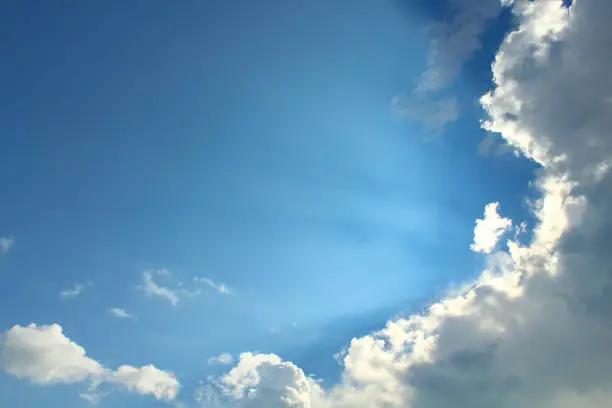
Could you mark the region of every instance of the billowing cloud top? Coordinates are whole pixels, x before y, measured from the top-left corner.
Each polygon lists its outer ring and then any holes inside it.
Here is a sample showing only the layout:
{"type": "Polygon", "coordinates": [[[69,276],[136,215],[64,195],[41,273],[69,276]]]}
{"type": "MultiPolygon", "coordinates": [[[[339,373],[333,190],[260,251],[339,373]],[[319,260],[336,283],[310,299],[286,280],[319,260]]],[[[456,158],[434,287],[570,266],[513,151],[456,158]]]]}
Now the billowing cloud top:
{"type": "MultiPolygon", "coordinates": [[[[432,305],[425,313],[389,321],[383,330],[352,340],[343,354],[343,379],[335,386],[324,388],[299,367],[272,354],[244,353],[226,374],[206,382],[196,395],[204,406],[264,408],[276,407],[309,408],[505,408],[528,407],[551,408],[612,407],[612,259],[610,252],[612,229],[612,175],[609,171],[612,154],[612,78],[609,73],[612,56],[612,30],[608,27],[612,14],[612,2],[599,0],[576,0],[569,13],[559,1],[504,0],[514,12],[518,24],[502,43],[493,66],[494,89],[480,100],[489,117],[483,127],[502,136],[515,149],[543,166],[535,181],[542,197],[533,205],[537,224],[527,245],[510,239],[506,250],[495,250],[498,239],[512,223],[498,214],[497,204],[489,206],[475,231],[474,249],[485,253],[487,267],[477,279],[432,305]]],[[[94,389],[101,384],[113,384],[163,400],[174,401],[180,385],[173,374],[148,366],[137,368],[125,365],[111,371],[86,355],[84,349],[64,336],[59,325],[43,326],[15,326],[5,334],[2,346],[2,366],[7,373],[39,384],[89,382],[94,389]]],[[[163,291],[144,275],[149,294],[164,297],[174,304],[172,292],[163,291]]]]}
{"type": "Polygon", "coordinates": [[[475,252],[490,253],[494,250],[501,236],[512,227],[512,220],[500,216],[498,211],[499,207],[499,202],[489,203],[485,208],[483,219],[476,220],[476,225],[474,231],[474,241],[470,248],[475,252]]]}
{"type": "Polygon", "coordinates": [[[608,74],[612,57],[611,2],[596,0],[577,0],[568,13],[560,1],[509,1],[518,24],[502,43],[493,66],[495,88],[481,99],[489,118],[484,124],[486,129],[500,134],[511,146],[543,166],[536,183],[542,195],[533,208],[538,221],[529,245],[510,240],[507,251],[495,251],[496,242],[512,223],[498,214],[496,203],[488,206],[483,219],[477,224],[473,249],[487,254],[487,267],[478,279],[433,305],[426,313],[389,322],[383,330],[352,341],[344,354],[342,383],[324,391],[292,364],[269,355],[245,355],[221,382],[236,406],[324,408],[398,407],[407,408],[511,408],[529,406],[548,408],[612,407],[612,281],[610,247],[612,211],[612,176],[609,171],[612,154],[612,77],[608,74]]]}

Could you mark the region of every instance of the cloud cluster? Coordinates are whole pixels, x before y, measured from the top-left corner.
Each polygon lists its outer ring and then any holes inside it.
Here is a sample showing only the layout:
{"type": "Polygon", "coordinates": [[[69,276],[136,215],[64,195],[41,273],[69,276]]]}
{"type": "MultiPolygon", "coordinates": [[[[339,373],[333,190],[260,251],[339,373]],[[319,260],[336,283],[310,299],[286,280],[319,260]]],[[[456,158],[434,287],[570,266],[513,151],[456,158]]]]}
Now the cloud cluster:
{"type": "MultiPolygon", "coordinates": [[[[173,306],[177,305],[182,297],[194,297],[201,294],[202,290],[198,288],[190,290],[183,287],[182,282],[178,282],[177,287],[173,289],[161,285],[155,282],[154,276],[171,276],[172,274],[169,270],[164,269],[144,271],[142,274],[143,285],[140,287],[148,297],[156,297],[164,299],[170,302],[173,306]]],[[[222,295],[228,295],[232,294],[232,290],[225,284],[220,282],[216,282],[209,278],[205,277],[193,277],[193,283],[197,285],[201,284],[205,285],[222,295]]]]}
{"type": "Polygon", "coordinates": [[[97,400],[96,389],[104,384],[115,385],[143,395],[150,395],[159,400],[171,401],[175,399],[180,387],[179,382],[172,373],[158,369],[151,365],[139,368],[124,365],[115,370],[106,369],[102,364],[86,355],[84,348],[72,341],[64,335],[62,327],[57,324],[39,326],[31,324],[26,326],[15,325],[5,333],[1,345],[0,360],[2,368],[6,373],[39,385],[68,384],[89,382],[90,390],[82,396],[90,401],[97,400]]]}
{"type": "Polygon", "coordinates": [[[518,25],[503,41],[493,66],[495,88],[481,99],[489,118],[484,128],[500,134],[513,148],[542,165],[536,181],[542,197],[533,204],[537,222],[528,245],[509,239],[507,250],[494,250],[500,232],[508,229],[511,222],[500,217],[494,204],[484,218],[475,245],[484,255],[488,265],[479,278],[431,306],[425,313],[390,321],[383,330],[352,341],[344,353],[342,383],[323,391],[297,367],[272,355],[246,355],[220,382],[235,406],[323,408],[491,408],[512,408],[525,406],[547,408],[612,407],[612,267],[612,206],[612,173],[608,171],[612,156],[612,77],[608,74],[612,59],[611,2],[596,0],[575,1],[569,14],[560,1],[509,0],[518,25]]]}
{"type": "MultiPolygon", "coordinates": [[[[612,266],[612,172],[608,171],[612,163],[612,77],[608,74],[612,59],[611,1],[577,0],[569,14],[560,1],[505,0],[515,13],[516,27],[503,41],[493,66],[494,89],[480,100],[489,118],[482,126],[500,135],[511,147],[543,166],[535,182],[542,196],[532,206],[537,220],[530,243],[508,240],[506,250],[495,250],[500,236],[512,226],[511,220],[499,216],[497,203],[489,204],[482,219],[476,224],[473,250],[483,253],[487,266],[480,276],[431,306],[426,312],[388,322],[383,330],[353,340],[342,354],[343,373],[341,383],[326,389],[292,363],[270,354],[243,353],[225,375],[209,381],[198,390],[197,399],[206,406],[260,408],[500,408],[533,407],[545,408],[612,407],[612,266]]],[[[102,384],[118,386],[162,400],[174,401],[180,385],[173,375],[152,366],[109,369],[86,355],[84,349],[64,336],[60,326],[13,326],[2,339],[1,365],[8,374],[40,384],[89,382],[92,396],[102,384]]],[[[147,294],[178,301],[175,292],[154,284],[151,273],[143,276],[147,294]]]]}
{"type": "Polygon", "coordinates": [[[280,408],[285,407],[308,408],[322,404],[323,391],[317,382],[306,376],[302,370],[292,363],[281,360],[278,356],[271,354],[262,354],[244,353],[239,356],[238,363],[225,375],[215,382],[208,384],[208,392],[204,393],[198,389],[201,401],[206,406],[227,406],[235,403],[242,407],[249,408],[280,408]],[[201,397],[206,394],[206,398],[201,397]]]}

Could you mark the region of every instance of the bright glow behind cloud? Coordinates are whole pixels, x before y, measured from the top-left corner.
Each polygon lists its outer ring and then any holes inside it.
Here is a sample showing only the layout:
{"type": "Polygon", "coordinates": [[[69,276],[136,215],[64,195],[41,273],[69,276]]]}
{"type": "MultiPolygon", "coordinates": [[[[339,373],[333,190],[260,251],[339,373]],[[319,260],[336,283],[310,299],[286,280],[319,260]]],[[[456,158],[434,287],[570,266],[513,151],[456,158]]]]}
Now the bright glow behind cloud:
{"type": "Polygon", "coordinates": [[[427,313],[389,322],[384,330],[352,341],[344,356],[343,382],[320,395],[301,391],[299,403],[282,397],[291,390],[304,390],[303,377],[286,384],[282,360],[268,355],[250,355],[228,374],[231,394],[237,406],[270,407],[359,408],[366,407],[469,408],[535,406],[545,408],[612,407],[612,357],[608,351],[612,340],[612,307],[609,241],[611,226],[612,175],[595,171],[612,156],[611,115],[606,101],[612,93],[612,80],[608,74],[612,58],[611,3],[594,0],[575,1],[570,20],[560,1],[514,1],[513,7],[519,26],[502,44],[493,67],[495,89],[481,100],[491,119],[484,126],[496,132],[525,155],[536,160],[545,168],[536,181],[542,195],[534,207],[538,223],[528,246],[509,240],[508,251],[492,252],[499,232],[509,228],[509,221],[499,217],[494,205],[481,222],[485,226],[493,220],[495,228],[483,227],[485,239],[474,244],[487,255],[488,266],[479,279],[430,307],[427,313]],[[278,375],[277,392],[270,392],[258,374],[259,366],[278,375]]]}
{"type": "MultiPolygon", "coordinates": [[[[499,134],[520,152],[543,166],[536,183],[542,195],[533,208],[538,221],[528,245],[510,240],[506,251],[494,251],[499,235],[510,227],[510,221],[500,217],[495,204],[481,221],[483,234],[475,232],[475,247],[486,254],[487,267],[479,278],[431,306],[427,312],[388,322],[385,329],[351,341],[343,355],[343,375],[340,384],[324,389],[294,364],[272,354],[242,353],[236,365],[218,379],[207,382],[209,392],[197,394],[205,406],[218,402],[224,407],[373,408],[508,408],[537,406],[543,408],[611,407],[612,395],[612,319],[612,274],[610,270],[612,175],[607,171],[612,153],[612,117],[608,103],[612,90],[609,68],[612,61],[612,32],[608,26],[612,15],[612,3],[595,0],[577,1],[570,16],[558,1],[512,1],[518,24],[515,31],[507,36],[498,53],[493,69],[495,89],[481,100],[489,118],[484,127],[499,134]]],[[[148,366],[137,368],[125,365],[111,371],[86,355],[84,349],[64,336],[60,325],[40,326],[15,326],[6,333],[2,345],[2,367],[8,374],[40,384],[90,382],[94,389],[104,382],[165,400],[175,400],[180,384],[173,374],[148,366]]],[[[157,285],[143,274],[147,294],[163,297],[175,304],[179,299],[173,291],[157,285]]]]}

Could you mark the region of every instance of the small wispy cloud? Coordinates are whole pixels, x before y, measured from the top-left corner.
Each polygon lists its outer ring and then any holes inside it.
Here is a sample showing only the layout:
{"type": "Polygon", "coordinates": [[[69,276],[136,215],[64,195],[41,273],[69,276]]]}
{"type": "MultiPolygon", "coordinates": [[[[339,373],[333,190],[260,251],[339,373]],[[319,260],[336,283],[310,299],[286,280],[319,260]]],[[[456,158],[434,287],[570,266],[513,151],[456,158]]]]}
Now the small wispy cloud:
{"type": "Polygon", "coordinates": [[[64,299],[69,299],[77,297],[81,294],[86,287],[89,287],[93,285],[90,281],[86,284],[75,284],[75,286],[71,289],[65,289],[60,291],[59,296],[64,299]]]}
{"type": "Polygon", "coordinates": [[[154,282],[153,278],[153,274],[169,276],[170,272],[164,269],[163,270],[147,271],[143,272],[142,276],[143,280],[143,284],[142,289],[147,296],[152,297],[160,297],[165,299],[169,301],[173,306],[177,305],[180,299],[178,293],[174,290],[159,285],[154,282]]]}
{"type": "Polygon", "coordinates": [[[136,316],[127,312],[127,311],[121,308],[109,308],[108,311],[110,314],[118,318],[123,319],[127,319],[136,318],[136,316]]]}
{"type": "Polygon", "coordinates": [[[445,126],[456,121],[459,117],[459,111],[457,99],[453,97],[431,98],[423,94],[416,93],[412,95],[402,94],[395,96],[392,100],[392,107],[396,115],[405,116],[413,120],[421,122],[425,128],[437,136],[443,132],[445,126]]]}
{"type": "Polygon", "coordinates": [[[98,405],[101,399],[102,395],[98,392],[90,391],[91,392],[83,393],[79,394],[79,396],[92,405],[98,405]]]}
{"type": "Polygon", "coordinates": [[[15,242],[14,238],[10,237],[0,237],[0,253],[5,253],[9,251],[13,246],[15,242]]]}
{"type": "Polygon", "coordinates": [[[487,134],[483,139],[478,146],[478,155],[486,157],[494,157],[501,156],[508,153],[512,153],[516,150],[512,146],[507,143],[500,137],[496,135],[492,134],[487,134]]]}
{"type": "Polygon", "coordinates": [[[193,290],[181,289],[180,293],[186,297],[194,297],[199,296],[202,292],[202,290],[198,289],[193,290]]]}
{"type": "Polygon", "coordinates": [[[489,22],[495,19],[500,13],[502,9],[500,1],[490,0],[449,0],[447,5],[446,18],[442,21],[431,23],[427,28],[430,43],[426,70],[417,80],[415,85],[411,91],[402,93],[392,99],[392,108],[396,114],[408,117],[414,121],[420,123],[435,136],[442,134],[445,127],[459,119],[459,105],[455,98],[444,94],[447,89],[459,76],[464,65],[474,54],[482,48],[481,37],[489,22]]]}
{"type": "Polygon", "coordinates": [[[228,365],[232,364],[234,360],[233,356],[229,353],[225,352],[226,353],[221,353],[220,355],[212,357],[209,358],[208,363],[209,364],[213,365],[214,364],[224,365],[228,365]]]}
{"type": "Polygon", "coordinates": [[[194,282],[197,283],[205,284],[219,293],[224,295],[228,295],[232,293],[232,290],[226,285],[222,283],[218,282],[214,282],[212,279],[204,277],[194,277],[194,282]]]}

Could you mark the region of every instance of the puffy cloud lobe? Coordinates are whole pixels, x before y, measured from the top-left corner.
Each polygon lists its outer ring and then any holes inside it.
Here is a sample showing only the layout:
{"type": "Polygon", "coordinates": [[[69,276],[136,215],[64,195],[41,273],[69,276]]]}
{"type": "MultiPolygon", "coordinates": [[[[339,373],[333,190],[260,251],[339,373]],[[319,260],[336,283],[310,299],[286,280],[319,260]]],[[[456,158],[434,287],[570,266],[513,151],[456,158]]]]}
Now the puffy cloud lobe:
{"type": "Polygon", "coordinates": [[[239,358],[237,365],[221,378],[217,385],[221,393],[242,406],[252,408],[269,408],[278,407],[311,408],[317,406],[320,401],[322,391],[319,385],[313,380],[305,375],[303,371],[292,363],[283,361],[278,356],[271,354],[262,354],[242,353],[239,358]]]}
{"type": "Polygon", "coordinates": [[[487,266],[479,278],[431,306],[427,313],[390,321],[383,330],[352,341],[344,355],[343,382],[327,391],[317,407],[350,408],[372,407],[379,408],[474,408],[535,406],[545,408],[612,407],[612,356],[609,351],[612,340],[612,277],[610,249],[612,233],[612,175],[607,171],[612,153],[612,114],[609,99],[612,94],[612,78],[608,75],[612,57],[611,2],[588,0],[575,1],[570,13],[561,7],[561,2],[516,0],[511,2],[518,26],[501,44],[493,69],[495,88],[481,100],[490,118],[484,127],[501,135],[513,148],[543,165],[536,182],[542,196],[533,206],[538,222],[529,245],[510,240],[507,251],[492,251],[486,256],[487,266]]]}
{"type": "Polygon", "coordinates": [[[83,348],[64,336],[61,326],[54,324],[47,326],[38,326],[33,323],[25,327],[16,325],[6,333],[2,347],[1,358],[4,371],[20,379],[27,379],[39,385],[82,382],[92,376],[100,376],[104,370],[98,362],[87,357],[83,348]]]}
{"type": "MultiPolygon", "coordinates": [[[[172,373],[160,370],[150,365],[139,368],[125,365],[113,371],[104,367],[98,362],[87,356],[83,348],[65,336],[61,326],[57,324],[39,326],[31,324],[25,327],[16,325],[5,333],[0,354],[3,371],[20,379],[28,380],[39,385],[70,384],[90,381],[92,392],[100,385],[105,383],[118,385],[143,395],[151,395],[160,400],[173,401],[181,386],[172,373]]],[[[89,400],[96,400],[98,396],[95,392],[82,395],[89,400]]]]}
{"type": "Polygon", "coordinates": [[[176,398],[180,385],[178,381],[174,376],[151,365],[144,366],[140,368],[136,368],[128,365],[123,365],[116,370],[108,374],[105,379],[106,382],[118,384],[126,388],[131,391],[135,391],[140,394],[145,395],[152,395],[158,400],[172,401],[176,398]]]}
{"type": "Polygon", "coordinates": [[[499,213],[499,202],[495,202],[486,205],[483,219],[476,219],[476,225],[474,231],[474,241],[470,248],[475,252],[490,253],[495,249],[499,240],[503,234],[510,230],[512,226],[512,222],[510,219],[501,217],[499,213]]]}

